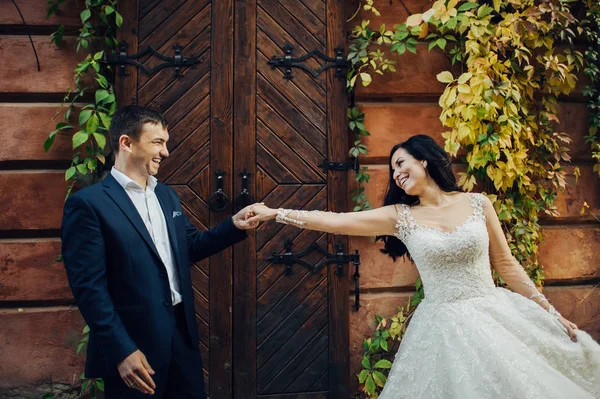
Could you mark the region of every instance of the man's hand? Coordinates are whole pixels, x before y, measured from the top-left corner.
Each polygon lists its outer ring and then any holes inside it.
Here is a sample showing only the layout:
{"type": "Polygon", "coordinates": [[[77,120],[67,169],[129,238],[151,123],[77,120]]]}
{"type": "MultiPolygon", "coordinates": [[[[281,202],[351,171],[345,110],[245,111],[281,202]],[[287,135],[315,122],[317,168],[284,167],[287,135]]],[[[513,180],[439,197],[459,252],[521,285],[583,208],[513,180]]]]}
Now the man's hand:
{"type": "Polygon", "coordinates": [[[258,204],[253,204],[246,207],[241,210],[236,214],[232,218],[234,225],[239,229],[244,230],[253,229],[258,226],[259,222],[248,222],[246,219],[247,215],[250,211],[250,209],[254,206],[262,205],[262,203],[256,203],[258,204]]]}
{"type": "Polygon", "coordinates": [[[151,376],[155,374],[154,372],[148,363],[144,354],[139,350],[137,350],[122,361],[118,366],[118,370],[122,379],[128,387],[136,389],[143,393],[153,395],[156,386],[151,376]]]}

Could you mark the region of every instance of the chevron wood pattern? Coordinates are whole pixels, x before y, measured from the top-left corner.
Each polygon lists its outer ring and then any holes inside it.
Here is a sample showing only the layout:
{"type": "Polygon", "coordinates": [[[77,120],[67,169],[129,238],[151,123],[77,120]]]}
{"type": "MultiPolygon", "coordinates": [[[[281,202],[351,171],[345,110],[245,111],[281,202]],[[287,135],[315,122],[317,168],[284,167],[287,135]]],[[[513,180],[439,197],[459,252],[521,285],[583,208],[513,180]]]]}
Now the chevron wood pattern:
{"type": "MultiPolygon", "coordinates": [[[[327,210],[326,174],[317,166],[327,157],[327,85],[322,75],[317,78],[295,68],[293,80],[284,80],[282,69],[274,69],[267,63],[271,56],[283,53],[282,47],[288,42],[295,48],[293,55],[297,57],[313,49],[325,52],[326,29],[324,14],[325,7],[322,1],[289,2],[284,0],[258,0],[256,39],[256,92],[257,188],[259,199],[274,207],[327,210]]],[[[328,274],[326,268],[314,273],[299,265],[294,266],[292,275],[284,275],[284,266],[271,264],[265,260],[274,252],[282,251],[284,241],[293,241],[293,251],[298,252],[315,242],[327,248],[326,235],[273,223],[265,223],[256,232],[256,388],[259,395],[265,395],[325,391],[328,387],[328,274]]],[[[313,253],[304,258],[314,265],[322,259],[322,254],[313,253]]],[[[316,70],[323,62],[312,58],[306,63],[316,70]]]]}

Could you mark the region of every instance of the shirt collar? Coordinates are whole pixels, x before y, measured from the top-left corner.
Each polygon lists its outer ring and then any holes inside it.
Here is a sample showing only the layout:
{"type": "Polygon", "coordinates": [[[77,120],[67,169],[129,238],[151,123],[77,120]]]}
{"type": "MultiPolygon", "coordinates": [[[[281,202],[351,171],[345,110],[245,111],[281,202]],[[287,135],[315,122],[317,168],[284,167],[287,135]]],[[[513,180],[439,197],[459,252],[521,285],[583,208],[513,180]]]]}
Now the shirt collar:
{"type": "MultiPolygon", "coordinates": [[[[125,174],[119,171],[113,166],[111,170],[111,174],[120,185],[125,189],[129,188],[133,188],[142,191],[144,191],[142,187],[125,174]]],[[[149,176],[147,182],[147,187],[150,191],[154,192],[155,188],[157,184],[157,179],[153,176],[149,176]]]]}

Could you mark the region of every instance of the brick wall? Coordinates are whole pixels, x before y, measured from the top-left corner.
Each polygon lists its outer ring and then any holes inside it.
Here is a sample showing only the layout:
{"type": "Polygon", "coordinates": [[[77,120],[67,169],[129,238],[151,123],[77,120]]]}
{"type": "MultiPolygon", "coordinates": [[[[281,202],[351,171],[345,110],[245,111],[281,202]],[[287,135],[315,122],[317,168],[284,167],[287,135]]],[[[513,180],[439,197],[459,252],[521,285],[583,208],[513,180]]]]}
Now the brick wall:
{"type": "MultiPolygon", "coordinates": [[[[392,146],[407,139],[412,135],[422,133],[430,135],[443,145],[441,134],[445,130],[438,119],[441,111],[437,101],[445,86],[436,81],[436,73],[451,69],[450,63],[440,51],[427,52],[427,44],[418,45],[417,54],[408,53],[393,58],[397,61],[397,72],[374,77],[373,84],[357,89],[357,102],[365,117],[366,128],[372,134],[365,140],[370,153],[361,159],[361,164],[370,168],[371,180],[366,187],[366,193],[373,206],[381,206],[386,189],[388,168],[387,159],[392,146]]],[[[560,312],[596,338],[600,338],[600,287],[594,288],[600,278],[600,225],[589,215],[579,216],[579,205],[568,196],[560,195],[556,202],[561,214],[558,219],[542,219],[544,238],[540,258],[546,273],[546,294],[560,312]]],[[[380,253],[381,242],[373,243],[372,239],[352,237],[350,241],[350,249],[359,249],[361,254],[361,310],[351,313],[351,373],[355,391],[357,382],[355,376],[361,370],[362,340],[373,333],[375,314],[386,316],[394,315],[397,305],[405,305],[411,295],[418,272],[412,263],[400,260],[394,263],[390,258],[380,253]]],[[[561,104],[561,129],[569,133],[574,140],[571,152],[573,163],[581,168],[582,174],[578,184],[569,177],[570,191],[573,196],[588,203],[596,215],[600,215],[600,180],[592,172],[592,162],[588,147],[582,137],[587,134],[587,110],[580,90],[561,104]]],[[[408,14],[400,2],[379,1],[375,4],[383,17],[362,11],[357,19],[368,19],[375,30],[384,22],[389,30],[395,24],[405,21],[408,14]]],[[[432,4],[425,0],[408,0],[403,2],[412,14],[426,10],[432,4]]],[[[454,168],[459,171],[465,165],[455,164],[454,168]]],[[[356,23],[349,22],[348,31],[356,23]]]]}
{"type": "MultiPolygon", "coordinates": [[[[73,50],[74,38],[67,38],[65,47],[60,49],[50,43],[49,35],[60,23],[68,26],[67,30],[75,34],[79,18],[75,0],[66,0],[61,7],[63,14],[46,20],[46,1],[20,0],[18,4],[27,23],[31,25],[32,38],[40,61],[40,72],[30,42],[18,13],[11,1],[3,1],[0,5],[0,116],[2,126],[0,154],[0,271],[0,397],[11,396],[26,397],[27,386],[42,386],[49,391],[52,384],[71,384],[77,381],[83,369],[83,358],[74,354],[84,323],[78,311],[70,306],[73,302],[62,263],[55,262],[60,250],[59,230],[65,191],[64,172],[71,162],[71,136],[58,136],[51,152],[45,153],[42,144],[56,122],[50,121],[72,81],[73,70],[78,60],[73,50]],[[7,389],[10,387],[21,387],[16,391],[7,389]]],[[[40,397],[42,393],[39,387],[35,393],[40,397]]]]}

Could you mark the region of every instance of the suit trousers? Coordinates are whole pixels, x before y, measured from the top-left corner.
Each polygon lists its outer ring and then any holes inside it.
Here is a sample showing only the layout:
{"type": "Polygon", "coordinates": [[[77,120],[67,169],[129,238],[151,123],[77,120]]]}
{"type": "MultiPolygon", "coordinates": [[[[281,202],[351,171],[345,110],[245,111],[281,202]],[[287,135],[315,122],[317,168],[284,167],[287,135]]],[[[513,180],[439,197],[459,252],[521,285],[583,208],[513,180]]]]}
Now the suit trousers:
{"type": "Polygon", "coordinates": [[[187,330],[183,304],[181,303],[173,307],[175,327],[172,342],[172,353],[171,358],[167,365],[157,369],[150,365],[156,373],[152,377],[156,385],[155,394],[151,396],[129,387],[124,382],[120,377],[105,378],[105,399],[112,399],[192,399],[206,399],[204,388],[204,379],[202,361],[199,350],[191,345],[190,338],[187,330]]]}

